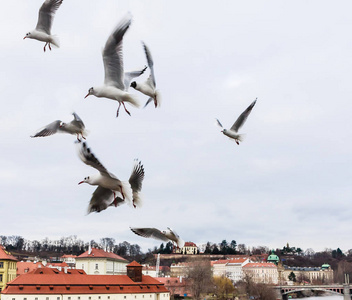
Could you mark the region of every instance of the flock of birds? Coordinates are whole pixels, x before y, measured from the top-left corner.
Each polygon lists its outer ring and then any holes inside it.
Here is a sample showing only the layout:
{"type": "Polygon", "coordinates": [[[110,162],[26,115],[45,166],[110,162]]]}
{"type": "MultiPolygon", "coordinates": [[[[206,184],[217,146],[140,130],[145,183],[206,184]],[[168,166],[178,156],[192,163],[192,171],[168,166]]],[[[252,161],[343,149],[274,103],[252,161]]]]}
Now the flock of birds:
{"type": "MultiPolygon", "coordinates": [[[[98,173],[84,178],[79,184],[86,183],[97,187],[93,193],[88,208],[88,213],[95,212],[100,212],[111,206],[115,207],[124,204],[128,200],[134,208],[141,207],[141,194],[142,184],[145,174],[141,161],[136,160],[130,176],[127,182],[119,180],[116,176],[108,171],[92,152],[85,141],[87,134],[84,123],[74,111],[72,121],[68,123],[57,120],[45,126],[31,137],[44,137],[59,133],[65,133],[76,135],[78,154],[83,163],[96,169],[98,173]]],[[[85,97],[92,95],[120,102],[115,116],[118,117],[121,103],[126,113],[131,114],[125,107],[126,102],[136,107],[140,106],[136,95],[128,93],[129,86],[149,97],[145,105],[146,106],[153,101],[155,108],[159,107],[161,102],[160,92],[156,88],[156,82],[154,72],[154,63],[149,49],[146,44],[142,42],[148,66],[140,70],[124,73],[122,48],[124,35],[131,25],[131,16],[127,15],[118,24],[107,40],[102,53],[105,73],[104,85],[91,87],[85,97]],[[148,67],[151,73],[145,82],[131,81],[145,72],[148,67]]],[[[47,46],[51,50],[51,44],[59,48],[59,39],[50,33],[55,13],[64,0],[45,0],[39,11],[38,21],[35,29],[27,33],[24,38],[34,39],[45,42],[44,53],[47,46]]],[[[130,227],[131,231],[140,236],[166,241],[175,242],[178,248],[184,247],[184,242],[175,231],[168,227],[165,231],[154,228],[134,228],[130,227]]],[[[217,118],[217,124],[223,129],[221,132],[237,143],[243,140],[243,135],[238,133],[255,105],[257,98],[238,118],[230,129],[225,129],[217,118]]]]}

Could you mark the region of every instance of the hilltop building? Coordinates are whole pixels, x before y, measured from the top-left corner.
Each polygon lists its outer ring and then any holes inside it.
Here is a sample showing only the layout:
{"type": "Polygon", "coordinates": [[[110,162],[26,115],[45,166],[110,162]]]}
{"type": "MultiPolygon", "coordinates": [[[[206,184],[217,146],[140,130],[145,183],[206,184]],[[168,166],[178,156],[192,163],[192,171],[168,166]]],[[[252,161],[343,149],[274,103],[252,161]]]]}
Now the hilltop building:
{"type": "Polygon", "coordinates": [[[186,255],[194,255],[199,253],[199,251],[195,243],[191,242],[185,242],[185,245],[181,248],[176,248],[175,253],[178,253],[186,255]]]}
{"type": "Polygon", "coordinates": [[[1,244],[0,247],[0,292],[4,289],[7,283],[12,280],[16,277],[16,269],[17,259],[8,252],[5,249],[1,244]]]}
{"type": "Polygon", "coordinates": [[[92,248],[87,251],[83,253],[75,258],[76,262],[76,268],[84,270],[87,274],[92,275],[121,275],[126,274],[126,267],[129,262],[125,259],[113,253],[104,251],[103,249],[92,248]]]}
{"type": "Polygon", "coordinates": [[[278,265],[280,261],[279,257],[274,253],[274,251],[273,249],[271,253],[268,257],[267,260],[268,264],[270,262],[276,264],[274,265],[278,265]]]}
{"type": "Polygon", "coordinates": [[[2,300],[36,300],[40,299],[51,300],[130,300],[170,300],[170,294],[163,284],[150,276],[143,276],[141,271],[142,266],[135,262],[133,262],[127,266],[127,275],[87,275],[83,270],[73,269],[66,270],[66,272],[48,268],[40,268],[16,278],[8,284],[2,293],[2,300]]]}

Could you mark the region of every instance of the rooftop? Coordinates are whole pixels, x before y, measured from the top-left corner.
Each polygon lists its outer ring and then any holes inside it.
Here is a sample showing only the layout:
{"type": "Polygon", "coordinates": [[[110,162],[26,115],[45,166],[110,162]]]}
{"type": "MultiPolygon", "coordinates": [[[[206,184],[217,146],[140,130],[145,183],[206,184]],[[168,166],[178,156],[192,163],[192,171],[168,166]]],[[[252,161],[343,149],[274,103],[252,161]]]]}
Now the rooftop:
{"type": "Polygon", "coordinates": [[[0,260],[6,260],[17,261],[17,259],[8,252],[5,249],[1,244],[0,246],[0,260]]]}
{"type": "Polygon", "coordinates": [[[7,284],[7,287],[1,292],[4,294],[111,294],[142,293],[153,293],[168,292],[162,283],[149,276],[142,276],[142,282],[134,282],[126,275],[88,275],[82,270],[70,270],[66,273],[57,269],[45,268],[39,268],[31,272],[19,276],[7,284]]]}
{"type": "Polygon", "coordinates": [[[87,251],[76,257],[76,260],[82,258],[106,258],[123,261],[128,262],[128,261],[120,256],[115,254],[111,252],[107,252],[101,249],[93,248],[92,249],[87,251]]]}

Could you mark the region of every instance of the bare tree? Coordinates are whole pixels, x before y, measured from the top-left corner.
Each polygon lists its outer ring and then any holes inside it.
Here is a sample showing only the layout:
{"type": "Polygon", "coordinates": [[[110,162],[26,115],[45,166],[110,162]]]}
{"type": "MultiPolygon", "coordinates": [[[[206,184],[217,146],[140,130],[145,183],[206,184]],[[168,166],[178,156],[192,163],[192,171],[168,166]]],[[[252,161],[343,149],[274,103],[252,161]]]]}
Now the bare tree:
{"type": "Polygon", "coordinates": [[[197,300],[201,299],[201,294],[209,292],[213,288],[212,277],[212,273],[211,268],[210,261],[202,259],[195,260],[189,261],[189,267],[187,273],[187,277],[191,282],[190,287],[189,287],[193,295],[193,299],[197,300]]]}
{"type": "Polygon", "coordinates": [[[249,297],[253,297],[257,299],[264,300],[275,300],[276,298],[275,292],[270,285],[265,284],[261,283],[255,283],[251,275],[247,274],[245,274],[242,281],[237,284],[239,291],[241,294],[245,294],[249,297]]]}

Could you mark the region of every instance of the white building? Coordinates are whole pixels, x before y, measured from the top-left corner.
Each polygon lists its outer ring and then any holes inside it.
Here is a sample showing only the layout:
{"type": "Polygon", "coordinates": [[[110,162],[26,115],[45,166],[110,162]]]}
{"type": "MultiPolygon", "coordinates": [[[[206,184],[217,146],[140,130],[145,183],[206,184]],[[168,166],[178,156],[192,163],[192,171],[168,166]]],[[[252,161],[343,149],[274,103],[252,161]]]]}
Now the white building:
{"type": "Polygon", "coordinates": [[[245,257],[246,258],[237,258],[229,260],[227,264],[226,265],[226,276],[234,282],[237,282],[243,279],[243,266],[251,262],[250,259],[245,257]]]}
{"type": "Polygon", "coordinates": [[[6,288],[1,292],[1,300],[170,300],[170,294],[163,284],[150,276],[143,276],[141,271],[142,266],[135,262],[133,262],[127,266],[127,271],[128,275],[88,275],[81,270],[75,269],[67,270],[67,273],[56,269],[44,268],[39,268],[35,270],[17,277],[7,284],[6,288]]]}
{"type": "Polygon", "coordinates": [[[101,249],[92,248],[80,255],[75,258],[76,262],[76,268],[84,270],[87,274],[94,275],[121,275],[126,274],[126,268],[128,261],[121,257],[113,253],[105,251],[101,249]]]}
{"type": "Polygon", "coordinates": [[[256,283],[277,284],[278,282],[278,270],[277,266],[273,263],[246,263],[248,264],[244,265],[242,269],[244,273],[245,274],[249,275],[256,283]]]}

